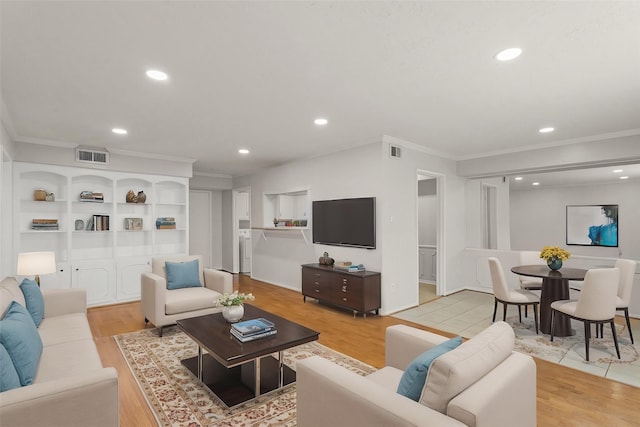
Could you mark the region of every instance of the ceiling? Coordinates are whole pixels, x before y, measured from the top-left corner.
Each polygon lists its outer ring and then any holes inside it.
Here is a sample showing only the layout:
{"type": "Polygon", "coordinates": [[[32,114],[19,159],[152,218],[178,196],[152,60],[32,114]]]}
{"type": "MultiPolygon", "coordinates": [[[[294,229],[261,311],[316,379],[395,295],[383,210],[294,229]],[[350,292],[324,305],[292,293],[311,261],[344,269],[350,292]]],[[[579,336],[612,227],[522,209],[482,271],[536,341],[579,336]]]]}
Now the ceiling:
{"type": "Polygon", "coordinates": [[[386,134],[454,159],[468,159],[491,153],[516,151],[620,134],[640,134],[640,1],[507,2],[503,1],[438,2],[232,1],[1,1],[0,8],[2,118],[12,137],[19,142],[52,142],[195,159],[194,171],[239,176],[282,163],[380,141],[386,134]],[[524,54],[509,63],[493,59],[499,50],[519,46],[524,54]],[[151,81],[144,72],[152,67],[169,73],[167,82],[151,81]],[[329,119],[322,128],[312,123],[317,116],[329,119]],[[126,128],[129,135],[113,135],[112,127],[126,128]],[[557,128],[552,134],[537,133],[544,125],[557,128]],[[237,154],[240,147],[250,149],[249,155],[237,154]]]}

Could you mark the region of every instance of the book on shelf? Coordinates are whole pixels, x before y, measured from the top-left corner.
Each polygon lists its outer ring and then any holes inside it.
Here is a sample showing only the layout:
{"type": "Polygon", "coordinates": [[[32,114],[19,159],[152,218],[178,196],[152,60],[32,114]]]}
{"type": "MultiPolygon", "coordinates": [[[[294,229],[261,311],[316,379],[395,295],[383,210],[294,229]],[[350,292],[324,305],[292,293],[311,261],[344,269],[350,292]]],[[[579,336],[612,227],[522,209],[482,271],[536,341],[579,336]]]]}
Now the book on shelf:
{"type": "Polygon", "coordinates": [[[276,329],[274,323],[266,319],[262,318],[256,318],[232,324],[232,330],[234,330],[238,333],[243,336],[250,336],[274,330],[276,329]]]}
{"type": "Polygon", "coordinates": [[[100,193],[88,191],[84,191],[80,193],[80,201],[83,202],[97,202],[102,203],[104,202],[104,198],[103,193],[100,193]]]}
{"type": "Polygon", "coordinates": [[[166,224],[158,225],[157,223],[156,228],[159,229],[176,229],[176,225],[174,224],[166,224]]]}
{"type": "Polygon", "coordinates": [[[58,220],[56,219],[32,219],[31,229],[36,230],[59,230],[58,220]]]}
{"type": "Polygon", "coordinates": [[[275,335],[278,331],[275,329],[269,330],[264,332],[246,336],[243,335],[233,328],[231,328],[231,334],[237,339],[242,342],[248,342],[264,338],[270,336],[275,335]]]}

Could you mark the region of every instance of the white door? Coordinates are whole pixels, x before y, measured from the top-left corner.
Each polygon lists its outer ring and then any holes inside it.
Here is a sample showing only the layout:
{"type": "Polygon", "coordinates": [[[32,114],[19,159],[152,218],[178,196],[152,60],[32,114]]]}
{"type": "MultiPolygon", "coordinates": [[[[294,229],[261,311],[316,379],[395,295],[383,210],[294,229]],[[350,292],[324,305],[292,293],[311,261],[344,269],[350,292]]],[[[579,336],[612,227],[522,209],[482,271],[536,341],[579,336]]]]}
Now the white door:
{"type": "Polygon", "coordinates": [[[189,200],[189,254],[202,256],[203,263],[205,268],[212,268],[212,217],[211,192],[205,191],[191,190],[189,200]]]}
{"type": "Polygon", "coordinates": [[[151,271],[151,261],[149,257],[127,257],[121,259],[118,265],[117,301],[134,300],[140,299],[141,293],[141,273],[151,271]]]}
{"type": "Polygon", "coordinates": [[[73,288],[85,288],[87,292],[87,303],[89,306],[98,304],[111,303],[115,301],[115,292],[114,267],[112,262],[96,261],[81,261],[73,264],[71,274],[73,288]]]}

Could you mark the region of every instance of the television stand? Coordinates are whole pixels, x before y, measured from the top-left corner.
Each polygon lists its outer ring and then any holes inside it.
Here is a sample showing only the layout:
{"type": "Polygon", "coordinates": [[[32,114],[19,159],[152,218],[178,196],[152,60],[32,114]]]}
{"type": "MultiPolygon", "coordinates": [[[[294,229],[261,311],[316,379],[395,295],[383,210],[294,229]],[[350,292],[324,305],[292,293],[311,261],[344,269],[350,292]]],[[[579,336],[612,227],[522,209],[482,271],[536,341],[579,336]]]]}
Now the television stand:
{"type": "Polygon", "coordinates": [[[302,264],[302,292],[305,303],[307,297],[314,298],[319,302],[351,310],[354,316],[358,313],[362,313],[364,317],[371,311],[378,315],[381,304],[381,273],[367,270],[358,272],[348,272],[336,269],[331,266],[317,264],[302,264]]]}

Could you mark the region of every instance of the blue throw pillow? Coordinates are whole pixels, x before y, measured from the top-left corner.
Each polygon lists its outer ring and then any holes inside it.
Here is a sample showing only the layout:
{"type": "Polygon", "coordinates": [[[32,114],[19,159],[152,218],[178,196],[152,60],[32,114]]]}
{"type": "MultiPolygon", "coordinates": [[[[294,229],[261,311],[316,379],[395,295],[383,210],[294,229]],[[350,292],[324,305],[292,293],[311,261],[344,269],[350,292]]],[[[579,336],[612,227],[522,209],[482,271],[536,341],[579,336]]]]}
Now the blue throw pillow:
{"type": "Polygon", "coordinates": [[[176,289],[192,287],[198,287],[202,286],[200,281],[199,268],[199,260],[196,259],[188,262],[165,262],[167,279],[167,289],[171,290],[176,289]]]}
{"type": "Polygon", "coordinates": [[[21,305],[13,300],[4,317],[0,322],[0,342],[6,349],[18,374],[20,381],[20,385],[31,385],[35,376],[42,351],[43,345],[34,322],[27,310],[21,305]]]}
{"type": "Polygon", "coordinates": [[[24,295],[26,303],[26,307],[37,327],[39,327],[44,315],[44,302],[41,290],[35,281],[25,278],[20,285],[20,288],[24,295]]]}
{"type": "Polygon", "coordinates": [[[10,357],[5,347],[0,343],[0,392],[2,392],[16,388],[18,388],[21,386],[20,381],[18,374],[10,357]]]}
{"type": "Polygon", "coordinates": [[[404,372],[398,387],[397,392],[415,401],[419,401],[426,379],[429,367],[436,358],[457,347],[461,344],[462,338],[458,336],[442,343],[423,353],[414,359],[404,372]]]}

